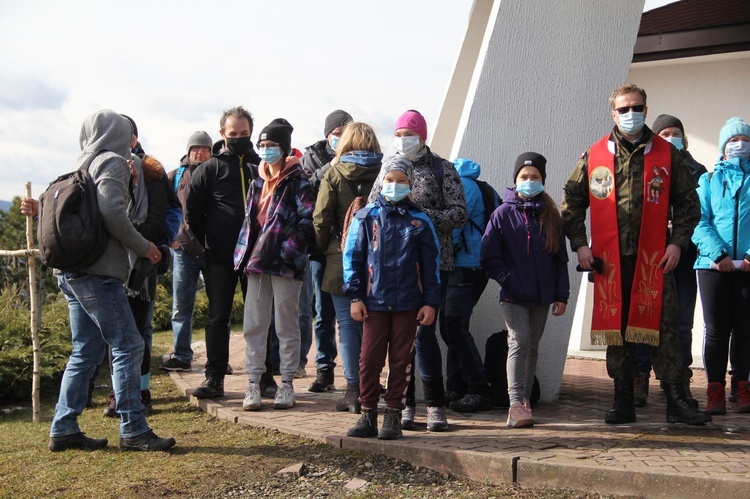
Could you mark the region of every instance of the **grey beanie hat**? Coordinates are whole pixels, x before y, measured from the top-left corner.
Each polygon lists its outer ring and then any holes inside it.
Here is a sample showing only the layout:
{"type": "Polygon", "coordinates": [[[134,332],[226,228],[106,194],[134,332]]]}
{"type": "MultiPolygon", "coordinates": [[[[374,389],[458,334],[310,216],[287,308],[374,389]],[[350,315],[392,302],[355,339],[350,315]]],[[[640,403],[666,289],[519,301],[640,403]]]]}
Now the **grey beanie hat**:
{"type": "Polygon", "coordinates": [[[192,134],[188,140],[187,145],[187,154],[189,154],[191,147],[195,146],[199,146],[211,148],[213,144],[211,139],[207,132],[203,131],[197,131],[192,134]]]}
{"type": "Polygon", "coordinates": [[[407,157],[401,154],[397,154],[387,159],[382,165],[383,177],[389,172],[394,170],[404,173],[408,178],[410,187],[413,185],[413,164],[407,157]]]}
{"type": "Polygon", "coordinates": [[[327,116],[325,121],[324,128],[324,137],[328,138],[327,137],[335,128],[342,127],[353,121],[352,116],[347,112],[339,109],[332,112],[327,116]]]}

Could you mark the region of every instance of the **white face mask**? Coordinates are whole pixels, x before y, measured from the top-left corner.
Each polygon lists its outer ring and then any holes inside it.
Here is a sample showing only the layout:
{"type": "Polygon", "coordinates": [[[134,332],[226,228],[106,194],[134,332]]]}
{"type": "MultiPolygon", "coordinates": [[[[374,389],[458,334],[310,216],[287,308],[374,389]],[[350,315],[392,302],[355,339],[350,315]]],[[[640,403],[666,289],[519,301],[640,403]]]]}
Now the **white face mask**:
{"type": "Polygon", "coordinates": [[[726,144],[725,149],[726,157],[729,158],[737,157],[738,158],[750,158],[750,142],[743,140],[739,140],[741,141],[729,142],[726,144]]]}
{"type": "Polygon", "coordinates": [[[394,146],[396,150],[405,156],[410,159],[414,159],[414,157],[419,150],[420,146],[420,140],[419,136],[405,136],[401,137],[394,137],[394,146]]]}

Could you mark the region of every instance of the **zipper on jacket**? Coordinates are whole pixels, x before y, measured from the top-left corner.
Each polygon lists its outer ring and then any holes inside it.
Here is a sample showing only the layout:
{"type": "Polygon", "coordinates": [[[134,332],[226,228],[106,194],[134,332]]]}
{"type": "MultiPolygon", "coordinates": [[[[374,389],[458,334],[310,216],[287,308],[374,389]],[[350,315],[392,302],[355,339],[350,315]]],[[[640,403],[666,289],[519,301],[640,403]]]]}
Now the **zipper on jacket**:
{"type": "MultiPolygon", "coordinates": [[[[739,236],[739,206],[742,189],[746,176],[743,172],[743,177],[738,190],[735,196],[735,214],[733,224],[734,233],[733,250],[733,254],[732,259],[735,260],[737,259],[737,248],[739,236]]],[[[726,180],[724,183],[726,191],[726,180]]]]}

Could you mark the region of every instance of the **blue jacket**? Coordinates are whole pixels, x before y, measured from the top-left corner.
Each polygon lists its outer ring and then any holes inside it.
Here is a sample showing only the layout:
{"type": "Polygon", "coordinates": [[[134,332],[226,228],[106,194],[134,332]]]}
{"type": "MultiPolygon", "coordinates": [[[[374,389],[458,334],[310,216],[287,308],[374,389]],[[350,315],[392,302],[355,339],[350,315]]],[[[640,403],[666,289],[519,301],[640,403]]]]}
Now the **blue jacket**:
{"type": "Polygon", "coordinates": [[[694,232],[692,238],[698,249],[699,254],[694,269],[709,269],[711,262],[717,262],[727,255],[734,260],[742,260],[745,254],[750,253],[750,160],[746,159],[732,158],[718,163],[712,173],[703,174],[699,181],[698,191],[701,207],[701,219],[694,232]]]}
{"type": "Polygon", "coordinates": [[[436,232],[429,216],[410,201],[406,200],[395,205],[388,203],[379,194],[375,201],[357,212],[350,225],[343,253],[344,285],[344,295],[351,299],[358,298],[363,300],[368,310],[389,312],[417,310],[426,304],[436,308],[440,305],[440,250],[436,232]]]}
{"type": "MultiPolygon", "coordinates": [[[[484,201],[480,190],[476,182],[481,172],[480,165],[468,159],[458,158],[454,163],[464,189],[466,204],[469,215],[469,220],[463,228],[453,230],[453,240],[455,267],[468,268],[480,268],[480,257],[481,241],[485,228],[485,212],[484,201]]],[[[495,192],[495,205],[499,204],[499,195],[495,192]]]]}
{"type": "Polygon", "coordinates": [[[554,255],[543,249],[547,238],[542,230],[540,216],[543,206],[539,196],[528,200],[519,198],[513,189],[506,189],[504,203],[493,213],[482,240],[481,255],[481,263],[488,276],[500,284],[499,300],[526,306],[545,305],[558,301],[566,303],[569,295],[569,280],[567,268],[568,257],[563,233],[561,229],[559,250],[554,255]]]}

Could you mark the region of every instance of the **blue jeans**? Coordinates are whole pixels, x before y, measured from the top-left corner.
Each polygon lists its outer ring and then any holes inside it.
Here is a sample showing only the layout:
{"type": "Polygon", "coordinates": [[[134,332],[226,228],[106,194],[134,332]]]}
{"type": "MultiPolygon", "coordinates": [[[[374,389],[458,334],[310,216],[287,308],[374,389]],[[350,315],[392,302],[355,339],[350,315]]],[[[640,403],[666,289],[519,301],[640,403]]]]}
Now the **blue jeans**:
{"type": "Polygon", "coordinates": [[[144,349],[144,341],[136,326],[122,282],[116,278],[82,273],[65,273],[57,276],[58,284],[68,303],[73,349],[62,378],[59,397],[50,431],[50,437],[60,437],[80,432],[77,418],[83,410],[87,400],[89,382],[106,349],[110,347],[113,357],[113,389],[115,393],[117,412],[120,416],[120,434],[122,438],[131,438],[150,431],[143,413],[143,406],[140,400],[140,370],[144,349]]]}
{"type": "Polygon", "coordinates": [[[336,313],[332,299],[332,295],[322,290],[321,287],[326,263],[314,260],[310,260],[310,273],[315,295],[315,302],[316,318],[314,326],[314,330],[317,352],[315,361],[317,369],[330,368],[332,369],[336,367],[335,360],[338,354],[335,335],[335,329],[336,313]]]}
{"type": "Polygon", "coordinates": [[[349,299],[343,296],[331,295],[335,309],[339,330],[339,342],[344,372],[344,376],[348,385],[359,385],[359,360],[361,349],[363,330],[363,323],[353,320],[350,313],[350,307],[351,303],[349,299]]]}
{"type": "Polygon", "coordinates": [[[182,362],[191,363],[193,358],[193,351],[191,347],[193,324],[193,315],[200,272],[204,266],[203,258],[197,258],[182,250],[172,250],[173,260],[173,288],[172,327],[174,338],[174,350],[173,357],[182,362]]]}

